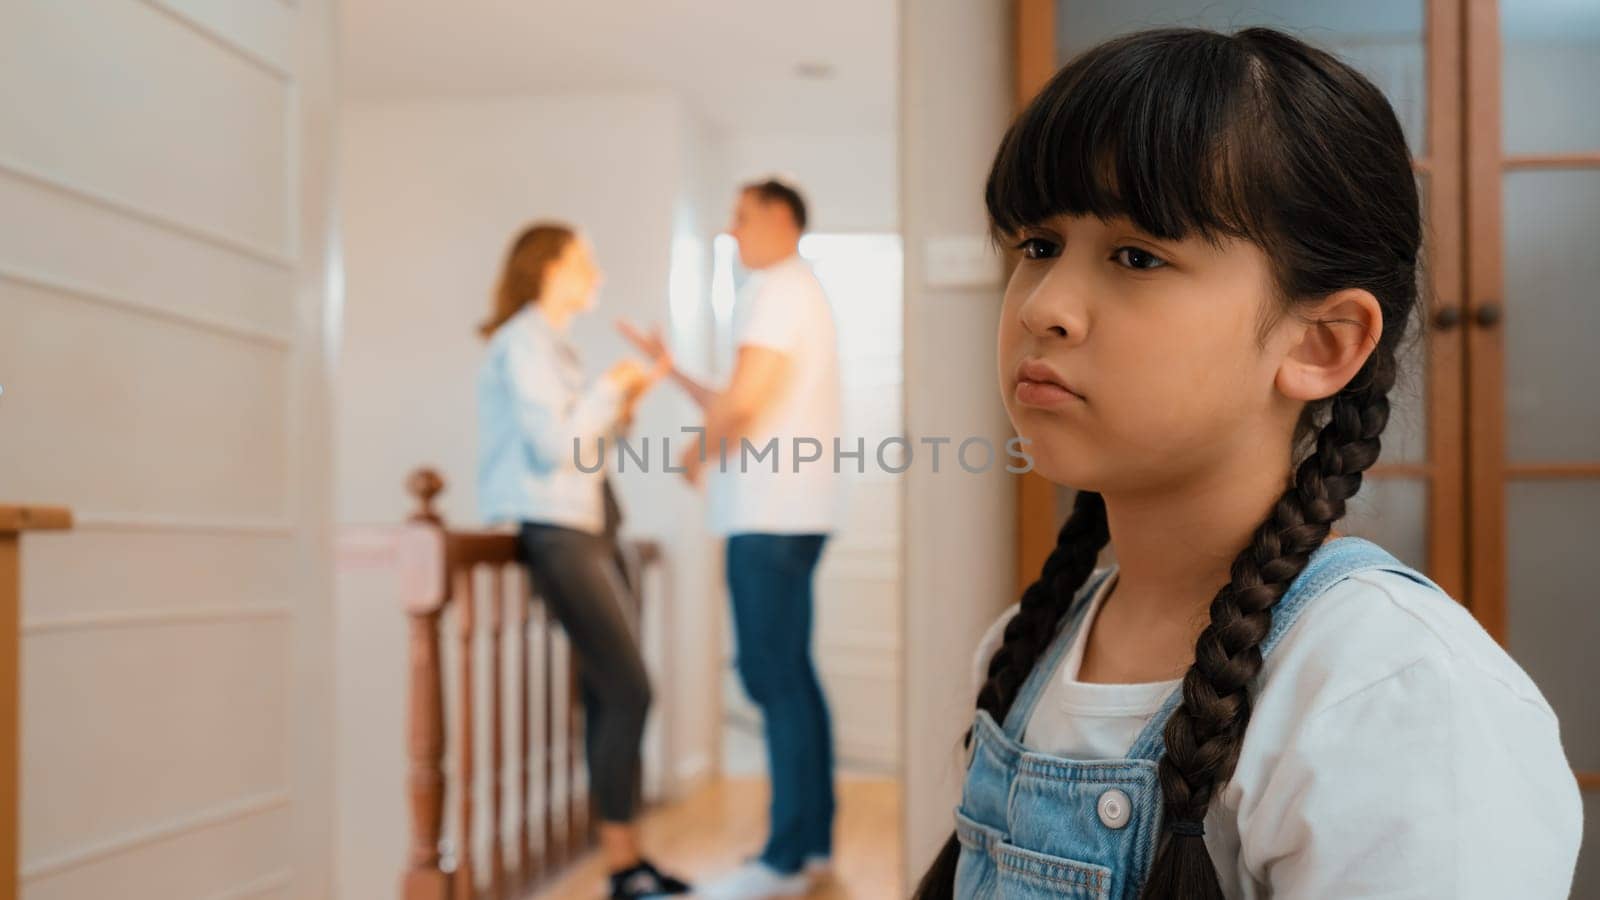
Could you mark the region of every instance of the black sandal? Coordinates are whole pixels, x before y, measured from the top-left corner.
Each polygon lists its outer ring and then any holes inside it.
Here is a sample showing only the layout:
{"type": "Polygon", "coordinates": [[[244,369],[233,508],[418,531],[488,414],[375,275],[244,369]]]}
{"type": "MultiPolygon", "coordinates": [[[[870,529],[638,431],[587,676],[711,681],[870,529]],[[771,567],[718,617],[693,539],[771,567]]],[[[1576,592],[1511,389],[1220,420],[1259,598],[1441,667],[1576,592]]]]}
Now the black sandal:
{"type": "Polygon", "coordinates": [[[691,886],[681,880],[663,873],[647,860],[643,860],[634,867],[611,875],[611,900],[644,900],[648,898],[689,894],[691,886]]]}

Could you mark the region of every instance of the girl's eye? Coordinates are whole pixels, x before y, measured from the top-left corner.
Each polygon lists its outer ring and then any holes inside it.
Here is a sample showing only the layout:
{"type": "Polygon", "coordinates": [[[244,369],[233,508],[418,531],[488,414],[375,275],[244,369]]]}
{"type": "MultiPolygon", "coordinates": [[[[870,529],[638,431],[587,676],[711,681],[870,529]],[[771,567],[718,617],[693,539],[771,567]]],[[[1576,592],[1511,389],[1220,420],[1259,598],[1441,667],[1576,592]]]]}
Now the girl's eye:
{"type": "Polygon", "coordinates": [[[1149,252],[1136,247],[1126,246],[1118,248],[1112,256],[1118,263],[1128,268],[1138,270],[1147,270],[1159,268],[1167,265],[1166,261],[1149,252]]]}
{"type": "Polygon", "coordinates": [[[1033,237],[1022,240],[1016,247],[1026,259],[1034,260],[1052,258],[1058,256],[1060,252],[1060,245],[1041,238],[1033,237]]]}

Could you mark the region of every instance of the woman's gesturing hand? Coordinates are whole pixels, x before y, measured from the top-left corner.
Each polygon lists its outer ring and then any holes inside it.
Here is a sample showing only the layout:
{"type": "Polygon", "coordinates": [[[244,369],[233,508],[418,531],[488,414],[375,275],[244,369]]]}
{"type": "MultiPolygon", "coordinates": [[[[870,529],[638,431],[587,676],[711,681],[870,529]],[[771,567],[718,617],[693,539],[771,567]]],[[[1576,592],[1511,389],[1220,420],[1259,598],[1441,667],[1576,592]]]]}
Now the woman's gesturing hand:
{"type": "Polygon", "coordinates": [[[653,325],[647,332],[625,319],[619,317],[615,323],[619,332],[642,353],[649,359],[657,373],[657,377],[670,373],[674,366],[674,360],[668,347],[662,339],[659,326],[653,325]]]}
{"type": "Polygon", "coordinates": [[[605,379],[618,389],[627,401],[635,400],[648,390],[662,375],[657,369],[647,368],[635,359],[624,359],[613,365],[605,374],[605,379]]]}

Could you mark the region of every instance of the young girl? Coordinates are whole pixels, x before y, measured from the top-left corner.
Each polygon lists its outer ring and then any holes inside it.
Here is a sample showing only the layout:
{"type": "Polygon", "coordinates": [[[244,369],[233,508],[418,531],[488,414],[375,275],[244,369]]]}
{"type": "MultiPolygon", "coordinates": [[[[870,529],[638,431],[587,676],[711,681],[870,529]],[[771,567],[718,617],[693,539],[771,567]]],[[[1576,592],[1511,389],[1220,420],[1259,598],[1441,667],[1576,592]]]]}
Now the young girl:
{"type": "Polygon", "coordinates": [[[1003,400],[1040,473],[1079,492],[1042,574],[979,650],[984,672],[956,832],[917,890],[920,898],[1566,897],[1582,828],[1578,794],[1551,709],[1530,680],[1458,604],[1377,546],[1333,531],[1378,455],[1407,324],[1416,312],[1420,227],[1417,189],[1401,128],[1381,92],[1347,65],[1282,33],[1254,28],[1230,36],[1186,29],[1136,33],[1093,49],[1059,72],[1008,131],[989,177],[986,198],[995,233],[1020,251],[998,327],[1003,400]],[[1119,566],[1095,572],[1097,554],[1110,545],[1119,566]]]}

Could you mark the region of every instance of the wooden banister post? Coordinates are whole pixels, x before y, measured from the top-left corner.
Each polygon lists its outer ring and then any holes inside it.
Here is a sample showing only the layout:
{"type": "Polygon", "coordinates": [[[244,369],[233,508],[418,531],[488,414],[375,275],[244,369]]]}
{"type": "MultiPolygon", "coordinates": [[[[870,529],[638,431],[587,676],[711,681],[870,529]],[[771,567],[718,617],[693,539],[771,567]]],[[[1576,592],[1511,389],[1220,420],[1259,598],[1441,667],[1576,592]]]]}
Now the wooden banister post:
{"type": "Polygon", "coordinates": [[[410,719],[409,750],[411,762],[409,789],[412,823],[412,840],[403,888],[405,900],[448,900],[450,895],[448,879],[440,867],[440,838],[443,820],[444,782],[441,764],[444,748],[443,712],[438,633],[439,610],[413,614],[410,620],[410,719]]]}
{"type": "Polygon", "coordinates": [[[424,467],[414,470],[408,477],[406,485],[408,491],[417,500],[417,508],[410,517],[410,521],[418,523],[429,523],[442,528],[443,520],[434,507],[434,500],[445,488],[444,480],[436,470],[424,467]]]}
{"type": "Polygon", "coordinates": [[[531,737],[530,668],[530,615],[531,603],[524,597],[519,596],[516,603],[518,639],[518,723],[519,739],[518,762],[519,767],[518,862],[518,886],[529,884],[534,876],[533,850],[530,825],[531,785],[530,771],[531,737]]]}
{"type": "Polygon", "coordinates": [[[475,732],[474,685],[476,669],[474,658],[475,610],[472,571],[457,571],[450,574],[454,580],[454,601],[457,605],[456,616],[459,676],[456,719],[458,727],[456,765],[458,779],[457,812],[457,829],[459,837],[456,843],[454,883],[454,896],[460,900],[471,900],[476,897],[476,879],[473,830],[475,815],[475,732]]]}
{"type": "Polygon", "coordinates": [[[398,547],[403,597],[409,620],[409,694],[408,750],[411,764],[408,787],[411,816],[411,843],[401,887],[404,900],[452,900],[451,881],[441,866],[440,844],[446,788],[442,765],[445,743],[444,707],[439,628],[446,595],[446,547],[441,521],[432,508],[432,500],[443,488],[443,480],[432,470],[418,470],[406,482],[420,504],[412,520],[416,527],[406,529],[398,547]]]}
{"type": "Polygon", "coordinates": [[[60,530],[72,527],[70,510],[54,507],[0,506],[0,900],[14,900],[18,897],[20,780],[19,773],[20,737],[20,541],[20,532],[35,530],[60,530]]]}
{"type": "Polygon", "coordinates": [[[488,617],[490,644],[490,686],[488,706],[490,721],[489,803],[490,817],[488,837],[490,841],[490,892],[494,900],[504,900],[507,888],[502,829],[503,821],[503,735],[502,694],[503,666],[502,653],[504,593],[504,576],[502,567],[492,567],[488,617]]]}
{"type": "MultiPolygon", "coordinates": [[[[402,589],[410,622],[410,717],[409,722],[411,842],[402,884],[403,900],[487,900],[523,896],[593,847],[598,817],[585,809],[593,795],[583,774],[584,720],[579,693],[578,661],[548,608],[530,601],[527,582],[507,576],[523,562],[516,533],[508,528],[448,529],[434,504],[447,485],[438,472],[425,468],[412,471],[405,484],[416,504],[397,540],[402,589]],[[505,640],[515,642],[514,700],[505,690],[505,640]],[[441,655],[454,650],[455,686],[445,694],[441,655]],[[477,574],[488,567],[488,609],[476,610],[477,574]],[[480,771],[474,750],[479,722],[485,726],[487,772],[480,771]],[[480,688],[477,655],[483,642],[488,643],[487,688],[480,688]],[[477,843],[479,792],[486,794],[487,827],[477,843]],[[456,775],[446,779],[443,765],[446,743],[451,745],[456,775]],[[515,771],[508,772],[507,745],[515,741],[515,771]],[[444,840],[445,809],[453,813],[450,839],[444,840]],[[507,810],[503,793],[515,786],[515,807],[507,810]],[[489,869],[480,886],[476,869],[489,869]],[[506,829],[505,815],[512,812],[516,820],[506,829]],[[514,854],[504,843],[516,840],[514,854]],[[558,684],[571,696],[558,696],[558,684]]],[[[659,562],[659,548],[647,544],[639,555],[648,564],[659,562]]]]}

